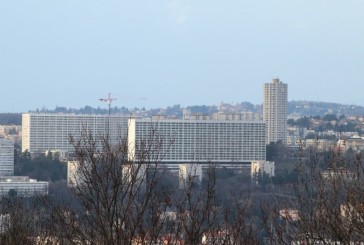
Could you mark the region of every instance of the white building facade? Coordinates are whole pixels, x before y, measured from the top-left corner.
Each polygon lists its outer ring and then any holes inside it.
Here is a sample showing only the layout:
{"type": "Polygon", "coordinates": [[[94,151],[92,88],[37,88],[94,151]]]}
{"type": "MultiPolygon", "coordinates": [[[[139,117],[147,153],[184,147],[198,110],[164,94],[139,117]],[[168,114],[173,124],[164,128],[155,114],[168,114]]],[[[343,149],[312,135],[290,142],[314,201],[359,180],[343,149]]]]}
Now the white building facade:
{"type": "Polygon", "coordinates": [[[48,195],[48,182],[44,181],[38,181],[34,179],[31,179],[27,176],[7,176],[5,177],[0,177],[0,196],[7,196],[11,190],[15,191],[16,195],[19,196],[25,196],[44,195],[48,195]]]}
{"type": "Polygon", "coordinates": [[[286,143],[287,135],[287,112],[288,114],[287,100],[288,86],[284,83],[278,79],[273,79],[272,83],[268,83],[264,84],[264,91],[263,114],[263,119],[266,123],[267,128],[266,131],[266,145],[272,142],[276,142],[280,140],[284,143],[286,143]]]}
{"type": "Polygon", "coordinates": [[[261,174],[265,173],[266,174],[270,177],[274,177],[275,175],[275,163],[272,161],[253,161],[251,165],[251,174],[252,178],[254,178],[256,174],[262,173],[261,174]]]}
{"type": "Polygon", "coordinates": [[[67,161],[67,186],[69,187],[73,187],[77,186],[78,183],[80,183],[80,179],[78,173],[79,161],[75,160],[69,160],[71,161],[67,161]]]}
{"type": "Polygon", "coordinates": [[[73,152],[73,147],[69,142],[69,138],[71,135],[76,138],[80,136],[82,131],[91,133],[93,137],[110,135],[110,143],[117,143],[122,138],[126,137],[128,129],[128,116],[116,115],[93,115],[71,114],[56,114],[34,113],[26,113],[22,115],[22,151],[28,150],[30,152],[44,153],[45,151],[50,150],[69,152],[73,152]]]}
{"type": "Polygon", "coordinates": [[[14,144],[13,142],[9,140],[4,138],[0,138],[0,176],[10,176],[14,175],[14,144]]]}
{"type": "Polygon", "coordinates": [[[258,160],[265,160],[266,156],[265,139],[265,123],[262,121],[254,121],[212,120],[207,120],[163,119],[155,121],[151,119],[143,118],[145,119],[129,119],[129,125],[128,142],[130,155],[130,159],[134,160],[138,160],[142,141],[152,146],[149,153],[151,160],[157,160],[161,162],[170,163],[212,162],[217,163],[246,163],[258,160]]]}

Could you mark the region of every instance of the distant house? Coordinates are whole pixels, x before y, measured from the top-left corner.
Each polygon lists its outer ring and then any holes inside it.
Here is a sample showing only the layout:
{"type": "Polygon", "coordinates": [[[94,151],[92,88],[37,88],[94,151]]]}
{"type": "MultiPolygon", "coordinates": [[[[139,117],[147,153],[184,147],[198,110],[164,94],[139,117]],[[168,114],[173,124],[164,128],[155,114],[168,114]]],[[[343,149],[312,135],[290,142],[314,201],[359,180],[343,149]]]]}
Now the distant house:
{"type": "Polygon", "coordinates": [[[279,212],[280,217],[283,219],[290,221],[296,221],[300,220],[299,211],[296,209],[280,209],[279,212]]]}
{"type": "Polygon", "coordinates": [[[205,232],[202,237],[201,242],[203,245],[214,244],[233,244],[230,242],[232,242],[228,231],[224,230],[220,231],[217,231],[205,232]]]}
{"type": "Polygon", "coordinates": [[[359,136],[354,136],[349,138],[348,138],[344,140],[339,140],[338,142],[338,146],[342,151],[346,151],[350,149],[354,150],[355,151],[359,151],[364,150],[364,138],[359,136]]]}
{"type": "Polygon", "coordinates": [[[345,180],[352,180],[354,177],[355,179],[355,173],[345,168],[339,168],[335,169],[331,168],[328,168],[320,173],[321,177],[324,179],[332,179],[341,178],[345,180]]]}

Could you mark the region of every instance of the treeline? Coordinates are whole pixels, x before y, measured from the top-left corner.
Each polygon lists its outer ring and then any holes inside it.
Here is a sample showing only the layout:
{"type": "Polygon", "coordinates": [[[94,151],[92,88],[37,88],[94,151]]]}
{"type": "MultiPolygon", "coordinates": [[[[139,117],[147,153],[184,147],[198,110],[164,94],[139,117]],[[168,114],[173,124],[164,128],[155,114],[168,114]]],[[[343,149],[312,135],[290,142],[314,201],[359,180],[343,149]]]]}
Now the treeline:
{"type": "MultiPolygon", "coordinates": [[[[183,108],[179,104],[177,105],[169,106],[165,108],[154,108],[148,109],[144,108],[136,108],[116,107],[112,107],[110,111],[113,113],[128,115],[135,113],[143,114],[145,116],[151,116],[159,114],[177,117],[181,118],[183,114],[183,108]]],[[[104,114],[104,115],[108,114],[108,109],[98,107],[96,108],[89,106],[85,106],[85,107],[78,109],[62,107],[57,107],[54,109],[46,109],[48,108],[37,109],[33,112],[42,113],[65,113],[88,114],[104,114]]],[[[187,106],[186,109],[190,110],[192,114],[211,114],[218,111],[217,106],[196,105],[194,106],[187,106]]],[[[245,106],[245,103],[240,104],[245,106]]]]}
{"type": "MultiPolygon", "coordinates": [[[[362,133],[361,126],[361,124],[357,122],[350,122],[340,123],[340,119],[341,120],[345,119],[345,116],[343,115],[338,116],[333,114],[327,114],[323,116],[321,116],[317,115],[308,117],[305,116],[301,118],[295,119],[297,120],[292,119],[288,119],[287,121],[288,125],[297,126],[304,128],[311,129],[313,129],[318,132],[323,132],[329,130],[331,130],[339,132],[357,132],[360,134],[362,133]],[[313,122],[315,121],[321,121],[324,122],[316,125],[313,122]]],[[[311,136],[308,138],[312,138],[312,134],[311,136]]]]}
{"type": "Polygon", "coordinates": [[[288,104],[288,114],[296,114],[302,116],[309,116],[318,115],[323,116],[330,113],[340,115],[344,114],[345,115],[360,115],[364,114],[364,107],[355,105],[346,105],[335,103],[326,102],[304,101],[289,101],[288,104]]]}
{"type": "Polygon", "coordinates": [[[20,147],[16,145],[15,149],[14,160],[14,171],[16,176],[28,176],[33,179],[36,179],[42,181],[53,181],[65,180],[67,177],[67,163],[61,162],[58,155],[50,153],[46,156],[45,155],[41,155],[37,157],[32,157],[28,151],[20,152],[20,147]]]}
{"type": "MultiPolygon", "coordinates": [[[[323,117],[328,114],[345,115],[360,115],[364,114],[364,107],[352,105],[345,105],[333,103],[306,101],[290,101],[288,104],[288,114],[292,114],[309,117],[316,115],[323,117]]],[[[140,108],[134,107],[136,108],[118,107],[116,106],[111,108],[111,113],[118,113],[127,115],[131,115],[133,113],[139,113],[145,116],[152,116],[157,114],[161,114],[180,118],[183,114],[183,108],[178,104],[176,105],[170,106],[163,108],[153,108],[147,109],[144,107],[140,108]]],[[[45,108],[37,109],[31,112],[46,113],[65,113],[88,114],[108,114],[108,108],[94,107],[88,105],[78,109],[59,106],[53,109],[49,109],[45,108]]],[[[237,113],[247,111],[258,112],[262,112],[262,104],[255,105],[249,102],[241,102],[236,104],[227,104],[227,111],[231,111],[233,113],[237,113]]],[[[209,115],[219,110],[219,106],[215,105],[193,105],[185,107],[185,108],[190,110],[192,114],[207,114],[209,115]]],[[[0,124],[12,124],[21,125],[21,113],[0,113],[0,124]]]]}
{"type": "MultiPolygon", "coordinates": [[[[42,113],[67,113],[86,114],[108,114],[108,109],[99,107],[95,108],[90,106],[85,106],[82,108],[77,109],[73,108],[69,108],[58,106],[54,109],[46,109],[48,108],[36,109],[37,110],[31,112],[42,113]]],[[[118,108],[120,107],[112,107],[111,109],[111,113],[115,113],[130,114],[131,112],[128,108],[124,107],[118,108]]]]}
{"type": "Polygon", "coordinates": [[[20,113],[0,113],[0,125],[21,125],[22,119],[22,114],[20,113]]]}

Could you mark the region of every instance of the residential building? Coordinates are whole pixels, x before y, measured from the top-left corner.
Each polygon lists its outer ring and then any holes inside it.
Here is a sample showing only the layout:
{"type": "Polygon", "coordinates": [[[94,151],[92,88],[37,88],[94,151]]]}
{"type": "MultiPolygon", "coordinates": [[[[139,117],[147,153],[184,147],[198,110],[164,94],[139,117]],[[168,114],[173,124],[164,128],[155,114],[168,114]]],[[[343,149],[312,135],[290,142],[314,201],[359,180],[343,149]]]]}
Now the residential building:
{"type": "Polygon", "coordinates": [[[183,189],[188,186],[190,181],[197,182],[201,182],[202,178],[202,165],[200,164],[179,164],[179,189],[183,189]]]}
{"type": "Polygon", "coordinates": [[[295,126],[291,126],[287,128],[287,135],[286,146],[289,147],[293,148],[300,147],[308,134],[307,132],[308,132],[307,128],[295,126]]]}
{"type": "Polygon", "coordinates": [[[305,140],[304,141],[304,145],[305,149],[309,149],[310,148],[319,151],[327,151],[331,149],[335,146],[335,143],[329,140],[325,139],[307,139],[305,140]]]}
{"type": "Polygon", "coordinates": [[[79,174],[78,173],[79,161],[75,160],[71,160],[67,162],[67,186],[70,187],[74,187],[81,183],[81,179],[79,174]]]}
{"type": "Polygon", "coordinates": [[[9,195],[11,190],[13,190],[15,195],[20,196],[26,196],[43,195],[47,195],[48,193],[48,182],[44,181],[38,181],[34,179],[31,179],[27,176],[3,176],[1,177],[0,178],[0,196],[5,196],[9,195]]]}
{"type": "Polygon", "coordinates": [[[263,173],[269,176],[270,177],[274,177],[275,175],[275,162],[271,161],[253,161],[251,165],[251,175],[253,179],[257,174],[261,173],[262,175],[263,173]]]}
{"type": "Polygon", "coordinates": [[[14,175],[14,144],[13,142],[9,140],[4,138],[0,138],[0,176],[10,176],[14,175]]]}
{"type": "Polygon", "coordinates": [[[146,118],[142,119],[129,119],[129,125],[128,142],[130,155],[130,159],[135,160],[140,160],[139,154],[142,153],[143,142],[147,142],[150,146],[148,149],[148,154],[149,160],[157,160],[163,163],[206,163],[211,162],[224,164],[235,163],[249,163],[256,160],[265,160],[266,156],[265,137],[265,124],[263,121],[219,120],[168,119],[154,120],[146,118]]]}
{"type": "Polygon", "coordinates": [[[299,211],[296,209],[281,209],[280,208],[279,213],[280,218],[293,222],[301,220],[299,211]]]}
{"type": "Polygon", "coordinates": [[[12,141],[17,143],[21,141],[21,126],[19,125],[0,125],[0,137],[3,137],[8,139],[12,141]]]}
{"type": "Polygon", "coordinates": [[[342,139],[338,140],[337,144],[340,149],[341,150],[345,152],[350,149],[354,151],[360,152],[360,151],[364,150],[364,137],[356,136],[354,136],[346,139],[342,139]]]}
{"type": "Polygon", "coordinates": [[[261,114],[259,113],[249,112],[233,113],[229,113],[217,112],[219,113],[214,113],[212,116],[213,119],[218,120],[235,120],[252,121],[262,121],[261,114]]]}
{"type": "Polygon", "coordinates": [[[127,134],[129,117],[120,115],[95,115],[73,114],[57,114],[35,113],[26,113],[22,115],[22,151],[27,150],[32,153],[43,153],[48,150],[67,152],[73,152],[73,147],[69,141],[69,137],[73,136],[76,138],[80,137],[81,133],[91,133],[93,137],[109,135],[110,143],[117,143],[121,138],[125,138],[127,134]]]}
{"type": "Polygon", "coordinates": [[[284,143],[286,143],[287,135],[287,93],[288,89],[287,84],[284,83],[277,78],[272,80],[272,83],[268,83],[264,84],[264,91],[263,114],[263,119],[266,123],[267,128],[266,131],[266,145],[272,142],[276,142],[280,140],[284,143]]]}
{"type": "Polygon", "coordinates": [[[7,139],[0,138],[0,197],[9,195],[12,189],[17,196],[48,195],[48,182],[42,181],[38,181],[34,179],[31,179],[27,176],[14,176],[14,146],[13,142],[7,139]]]}

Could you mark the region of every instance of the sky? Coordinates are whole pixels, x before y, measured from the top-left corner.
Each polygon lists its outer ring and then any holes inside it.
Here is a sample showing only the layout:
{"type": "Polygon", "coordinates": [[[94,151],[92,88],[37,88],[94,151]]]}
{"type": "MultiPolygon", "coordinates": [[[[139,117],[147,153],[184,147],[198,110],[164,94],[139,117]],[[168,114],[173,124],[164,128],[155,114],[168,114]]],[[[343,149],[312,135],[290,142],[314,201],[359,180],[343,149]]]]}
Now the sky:
{"type": "Polygon", "coordinates": [[[24,112],[41,108],[53,109],[57,106],[79,108],[87,105],[95,107],[108,107],[98,99],[107,97],[109,91],[117,100],[111,105],[116,106],[155,108],[176,105],[216,105],[222,103],[236,103],[244,101],[260,104],[263,99],[263,84],[277,77],[288,84],[288,100],[309,100],[364,105],[364,0],[218,0],[155,0],[151,1],[131,0],[0,0],[0,112],[24,112]]]}

